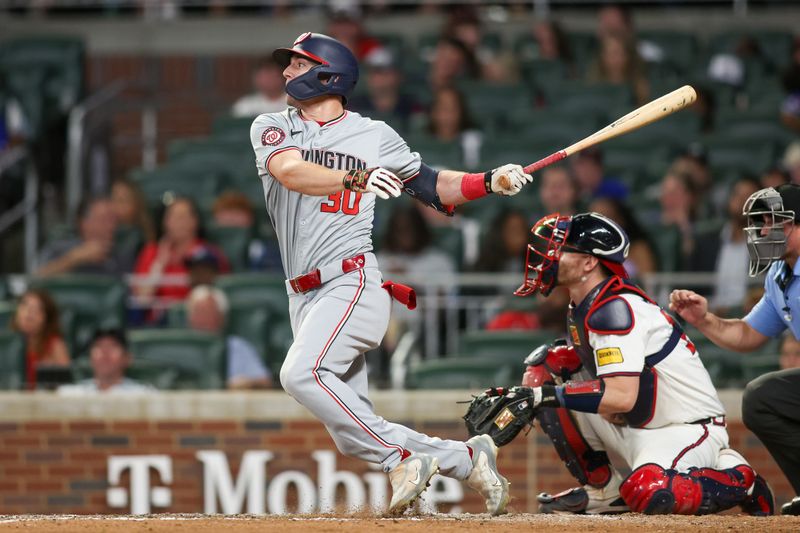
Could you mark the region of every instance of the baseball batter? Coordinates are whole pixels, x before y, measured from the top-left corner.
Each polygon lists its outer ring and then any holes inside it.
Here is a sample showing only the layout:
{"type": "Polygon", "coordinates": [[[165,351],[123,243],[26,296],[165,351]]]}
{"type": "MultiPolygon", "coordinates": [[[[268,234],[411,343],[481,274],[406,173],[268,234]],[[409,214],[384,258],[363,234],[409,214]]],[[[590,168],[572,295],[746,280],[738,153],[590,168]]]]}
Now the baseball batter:
{"type": "MultiPolygon", "coordinates": [[[[529,246],[525,282],[516,293],[523,296],[540,292],[546,296],[558,285],[570,294],[566,341],[540,347],[529,356],[523,385],[503,395],[513,400],[509,407],[517,406],[520,398],[526,401],[524,408],[533,411],[570,471],[583,486],[555,495],[539,495],[540,512],[584,513],[595,514],[635,511],[650,514],[708,514],[738,506],[751,515],[773,514],[773,496],[767,484],[729,444],[723,407],[695,348],[677,323],[638,287],[628,281],[624,265],[630,243],[624,231],[612,221],[594,212],[570,216],[548,215],[532,228],[535,244],[529,246]],[[623,480],[619,472],[620,467],[633,471],[623,480]]],[[[500,412],[489,432],[513,423],[512,412],[500,412]]]]}
{"type": "Polygon", "coordinates": [[[422,493],[436,472],[465,481],[484,496],[489,513],[502,514],[508,501],[508,481],[497,471],[495,443],[485,436],[461,442],[429,437],[375,415],[369,399],[364,353],[378,346],[388,326],[391,292],[402,301],[405,287],[384,285],[372,248],[371,236],[376,196],[386,200],[406,193],[443,213],[452,214],[455,205],[493,193],[513,196],[532,178],[517,165],[507,165],[482,174],[434,170],[423,163],[390,126],[345,110],[347,99],[358,79],[358,64],[352,53],[341,43],[322,34],[304,33],[288,48],[275,49],[273,56],[283,67],[290,108],[285,112],[260,115],[253,123],[250,136],[263,185],[267,208],[278,237],[287,282],[290,318],[295,338],[279,374],[284,389],[324,423],[340,452],[380,465],[388,472],[393,491],[389,512],[401,513],[422,493]]]}

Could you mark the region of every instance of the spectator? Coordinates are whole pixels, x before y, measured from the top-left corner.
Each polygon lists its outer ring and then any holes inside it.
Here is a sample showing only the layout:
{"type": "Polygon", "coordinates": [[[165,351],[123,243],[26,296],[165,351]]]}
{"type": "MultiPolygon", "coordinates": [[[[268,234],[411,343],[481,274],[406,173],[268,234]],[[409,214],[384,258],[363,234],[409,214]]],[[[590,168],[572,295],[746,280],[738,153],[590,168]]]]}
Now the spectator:
{"type": "Polygon", "coordinates": [[[67,347],[62,336],[58,309],[50,294],[41,289],[29,289],[21,297],[11,325],[12,329],[20,334],[25,338],[26,346],[26,354],[25,363],[27,388],[36,389],[36,371],[38,366],[57,366],[68,367],[71,362],[67,347]]]}
{"type": "Polygon", "coordinates": [[[36,275],[45,277],[68,273],[113,275],[117,276],[130,271],[134,259],[114,250],[114,235],[117,225],[117,221],[112,202],[107,198],[94,198],[83,202],[78,211],[78,220],[79,238],[71,237],[56,241],[47,246],[41,254],[39,263],[42,264],[36,275]]]}
{"type": "Polygon", "coordinates": [[[752,36],[746,35],[737,41],[731,50],[721,51],[712,55],[710,59],[707,72],[709,78],[719,83],[736,87],[741,87],[746,80],[748,75],[759,74],[761,72],[747,73],[747,62],[753,63],[753,59],[762,62],[764,58],[758,43],[752,36]]]}
{"type": "Polygon", "coordinates": [[[193,247],[189,253],[184,257],[184,263],[188,271],[189,285],[192,288],[201,285],[214,285],[221,272],[221,264],[219,255],[216,251],[205,244],[200,244],[193,247]]]}
{"type": "Polygon", "coordinates": [[[391,126],[404,130],[408,129],[413,115],[420,112],[420,107],[412,97],[402,91],[403,81],[402,72],[398,69],[394,59],[388,51],[384,50],[380,53],[374,53],[366,63],[367,79],[367,95],[356,95],[351,99],[349,108],[366,115],[383,117],[391,126]]]}
{"type": "MultiPolygon", "coordinates": [[[[255,347],[247,340],[234,335],[226,335],[227,351],[227,388],[232,389],[244,389],[269,388],[272,384],[272,376],[263,363],[255,347]]],[[[193,329],[216,334],[222,334],[226,326],[226,320],[229,307],[227,296],[219,289],[206,284],[193,288],[187,299],[187,317],[189,326],[193,329]]]]}
{"type": "Polygon", "coordinates": [[[610,35],[619,36],[630,42],[635,44],[635,50],[641,58],[649,62],[662,62],[665,58],[665,54],[662,48],[658,45],[651,41],[645,40],[636,41],[636,34],[632,18],[629,10],[617,4],[609,4],[599,10],[597,16],[598,23],[597,32],[598,39],[602,41],[602,39],[610,35]]]}
{"type": "Polygon", "coordinates": [[[707,218],[718,212],[723,210],[728,198],[728,187],[722,184],[718,189],[714,189],[712,175],[705,150],[700,145],[691,145],[687,151],[677,157],[670,166],[668,172],[687,175],[692,183],[695,197],[695,205],[698,209],[698,217],[707,218]],[[705,201],[710,198],[711,202],[705,201]]]}
{"type": "Polygon", "coordinates": [[[595,61],[590,68],[587,81],[613,84],[623,86],[628,86],[631,90],[638,105],[642,105],[648,101],[650,89],[645,73],[645,67],[632,42],[624,37],[617,35],[606,35],[600,41],[600,51],[595,61]]]}
{"type": "Polygon", "coordinates": [[[761,188],[757,179],[745,177],[737,180],[730,191],[726,213],[726,222],[721,231],[715,231],[710,234],[699,234],[695,236],[695,249],[689,264],[689,269],[695,271],[715,271],[714,287],[710,305],[724,315],[732,308],[741,307],[746,295],[748,284],[748,254],[744,228],[746,224],[746,218],[743,214],[743,209],[746,199],[761,188]]]}
{"type": "Polygon", "coordinates": [[[432,274],[445,274],[454,273],[456,269],[453,260],[445,254],[432,246],[433,235],[431,230],[420,211],[413,205],[397,206],[392,212],[387,222],[387,228],[383,238],[383,244],[378,256],[382,271],[388,274],[402,274],[420,278],[432,274]]]}
{"type": "Polygon", "coordinates": [[[524,271],[525,261],[530,231],[530,225],[527,219],[521,212],[513,210],[503,210],[490,224],[491,231],[484,240],[482,249],[474,269],[478,272],[511,272],[518,273],[524,271]]]}
{"type": "Polygon", "coordinates": [[[787,146],[783,157],[782,164],[783,167],[789,176],[790,183],[796,184],[800,184],[800,141],[794,141],[787,146]]]}
{"type": "MultiPolygon", "coordinates": [[[[212,207],[212,213],[214,224],[219,227],[233,227],[247,229],[253,234],[255,229],[256,222],[254,206],[248,197],[243,193],[231,190],[223,193],[216,199],[212,207]]],[[[247,252],[247,267],[253,270],[282,272],[282,267],[279,249],[276,242],[268,242],[253,236],[250,241],[247,252]]],[[[218,268],[222,266],[217,264],[218,268]]]]}
{"type": "Polygon", "coordinates": [[[800,368],[800,340],[796,339],[789,330],[782,335],[780,347],[779,365],[781,370],[796,368],[800,368]]]}
{"type": "Polygon", "coordinates": [[[580,198],[586,202],[597,196],[613,197],[619,199],[626,199],[629,190],[623,183],[608,177],[604,173],[602,152],[597,148],[589,148],[578,153],[571,161],[571,169],[577,183],[580,198]]]}
{"type": "Polygon", "coordinates": [[[123,330],[113,328],[111,329],[99,329],[95,332],[89,348],[90,362],[92,370],[92,377],[71,385],[63,385],[58,388],[58,392],[64,394],[81,394],[104,393],[116,394],[123,393],[143,393],[156,391],[153,387],[125,377],[126,369],[130,366],[132,358],[128,348],[127,338],[123,330]]]}
{"type": "Polygon", "coordinates": [[[781,78],[784,90],[786,94],[781,106],[781,120],[787,127],[793,130],[797,133],[800,133],[800,39],[795,39],[792,50],[790,66],[784,71],[781,78]]]}
{"type": "Polygon", "coordinates": [[[628,235],[630,242],[629,253],[624,265],[630,276],[634,278],[649,273],[656,272],[658,268],[655,249],[647,233],[636,218],[633,212],[628,206],[618,199],[607,197],[601,197],[595,199],[589,206],[588,210],[602,214],[617,223],[628,235]]]}
{"type": "Polygon", "coordinates": [[[461,8],[451,10],[449,20],[445,23],[443,35],[454,39],[462,43],[473,57],[477,60],[480,68],[480,77],[486,80],[498,82],[508,82],[510,75],[509,68],[505,65],[506,61],[493,49],[484,45],[484,33],[477,12],[470,6],[462,6],[461,8]]]}
{"type": "Polygon", "coordinates": [[[681,248],[682,256],[681,265],[685,265],[694,251],[695,247],[693,230],[696,217],[696,194],[693,183],[688,175],[682,173],[668,172],[662,180],[660,192],[660,207],[659,222],[662,227],[675,226],[681,234],[681,248]]]}
{"type": "Polygon", "coordinates": [[[285,80],[283,76],[283,70],[273,58],[266,57],[259,60],[252,76],[252,83],[255,90],[251,94],[243,96],[234,103],[231,112],[233,116],[242,118],[255,117],[264,113],[280,112],[288,107],[285,90],[285,80]]]}
{"type": "Polygon", "coordinates": [[[555,21],[550,20],[537,22],[532,28],[532,33],[537,46],[535,54],[524,59],[537,59],[553,61],[560,61],[566,65],[571,71],[574,67],[574,59],[568,38],[561,25],[555,21]]]}
{"type": "MultiPolygon", "coordinates": [[[[198,246],[202,245],[214,250],[219,259],[222,272],[229,272],[230,268],[223,253],[200,238],[199,216],[193,203],[188,198],[178,198],[165,208],[161,226],[164,235],[156,242],[148,243],[140,253],[135,266],[135,273],[147,277],[146,282],[136,285],[132,291],[146,307],[152,304],[154,296],[164,299],[166,304],[182,300],[187,296],[190,290],[188,282],[188,269],[184,260],[198,246]],[[185,281],[176,280],[162,281],[164,275],[183,277],[185,281]]],[[[160,317],[160,313],[156,312],[149,316],[149,321],[155,321],[160,317]]]]}
{"type": "Polygon", "coordinates": [[[454,88],[443,88],[436,91],[428,116],[428,133],[437,140],[449,142],[458,142],[461,146],[465,166],[469,168],[475,167],[479,164],[482,135],[474,126],[462,93],[454,88]]]}
{"type": "Polygon", "coordinates": [[[334,12],[330,18],[327,27],[326,34],[342,43],[350,49],[360,62],[369,61],[373,54],[379,53],[385,49],[382,43],[377,39],[367,34],[364,27],[360,11],[357,7],[349,9],[340,9],[334,12]]]}
{"type": "Polygon", "coordinates": [[[152,242],[156,240],[156,231],[144,197],[139,187],[131,181],[122,179],[116,181],[112,184],[111,195],[112,206],[118,223],[122,226],[132,227],[137,229],[145,242],[152,242]]]}
{"type": "Polygon", "coordinates": [[[789,175],[779,167],[773,167],[764,172],[760,179],[761,188],[771,187],[776,188],[782,185],[789,183],[789,175]]]}
{"type": "Polygon", "coordinates": [[[577,209],[577,205],[578,191],[576,182],[568,167],[560,165],[546,167],[541,173],[539,195],[543,206],[544,214],[557,213],[564,215],[571,215],[575,213],[577,209]]]}
{"type": "Polygon", "coordinates": [[[454,85],[458,80],[477,80],[481,78],[480,66],[476,57],[460,40],[450,37],[440,39],[435,49],[431,63],[428,78],[428,85],[434,91],[454,85]]]}

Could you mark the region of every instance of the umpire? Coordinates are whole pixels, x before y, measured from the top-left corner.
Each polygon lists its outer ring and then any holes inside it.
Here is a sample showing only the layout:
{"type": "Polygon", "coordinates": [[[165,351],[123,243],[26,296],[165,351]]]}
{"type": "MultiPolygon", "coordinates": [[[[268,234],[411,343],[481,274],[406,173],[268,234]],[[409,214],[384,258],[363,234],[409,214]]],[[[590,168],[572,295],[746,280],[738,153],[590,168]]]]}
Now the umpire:
{"type": "MultiPolygon", "coordinates": [[[[688,290],[674,290],[670,296],[670,308],[717,345],[733,351],[750,352],[764,345],[770,338],[779,336],[786,328],[790,329],[795,338],[800,339],[800,266],[798,259],[800,249],[800,186],[790,184],[774,188],[765,188],[751,195],[745,203],[743,214],[748,218],[745,229],[749,259],[749,275],[754,276],[766,271],[765,294],[748,315],[741,319],[723,319],[709,312],[706,298],[688,290]]],[[[765,445],[791,484],[796,494],[800,494],[800,369],[789,369],[766,374],[749,383],[744,393],[742,409],[744,423],[765,445]]],[[[782,506],[782,514],[800,515],[800,496],[782,506]]]]}

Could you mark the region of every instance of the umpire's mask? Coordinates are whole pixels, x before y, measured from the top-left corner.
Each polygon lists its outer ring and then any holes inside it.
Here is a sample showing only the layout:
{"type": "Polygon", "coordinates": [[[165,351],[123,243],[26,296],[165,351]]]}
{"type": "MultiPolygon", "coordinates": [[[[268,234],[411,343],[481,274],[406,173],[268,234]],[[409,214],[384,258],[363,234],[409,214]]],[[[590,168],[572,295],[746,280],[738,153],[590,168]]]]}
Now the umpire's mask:
{"type": "MultiPolygon", "coordinates": [[[[774,188],[765,188],[751,195],[744,204],[743,213],[746,218],[746,227],[744,228],[749,256],[749,276],[755,276],[767,270],[772,263],[783,258],[786,245],[786,236],[783,229],[786,224],[794,224],[795,218],[795,211],[786,208],[782,193],[774,188]]],[[[788,186],[780,186],[780,190],[788,186]]]]}

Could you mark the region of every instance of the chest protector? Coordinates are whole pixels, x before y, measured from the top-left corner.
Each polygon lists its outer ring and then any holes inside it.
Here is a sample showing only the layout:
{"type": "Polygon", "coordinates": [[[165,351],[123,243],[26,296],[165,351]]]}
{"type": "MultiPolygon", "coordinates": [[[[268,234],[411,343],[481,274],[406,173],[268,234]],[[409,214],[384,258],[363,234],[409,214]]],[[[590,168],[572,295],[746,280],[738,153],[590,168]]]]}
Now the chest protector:
{"type": "MultiPolygon", "coordinates": [[[[577,306],[571,305],[567,316],[568,342],[573,346],[583,365],[593,379],[597,379],[597,370],[593,347],[589,343],[589,331],[602,335],[626,335],[633,329],[634,319],[631,307],[621,295],[634,294],[657,306],[655,302],[645,294],[643,290],[634,284],[618,276],[613,276],[598,285],[577,306]]],[[[654,367],[672,352],[685,335],[678,323],[662,310],[665,317],[672,328],[672,333],[662,348],[654,353],[646,355],[644,367],[640,375],[639,390],[636,403],[631,411],[623,415],[630,426],[643,427],[651,421],[655,410],[658,373],[654,367]]]]}

